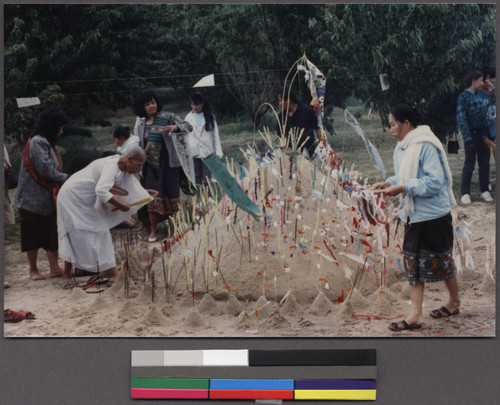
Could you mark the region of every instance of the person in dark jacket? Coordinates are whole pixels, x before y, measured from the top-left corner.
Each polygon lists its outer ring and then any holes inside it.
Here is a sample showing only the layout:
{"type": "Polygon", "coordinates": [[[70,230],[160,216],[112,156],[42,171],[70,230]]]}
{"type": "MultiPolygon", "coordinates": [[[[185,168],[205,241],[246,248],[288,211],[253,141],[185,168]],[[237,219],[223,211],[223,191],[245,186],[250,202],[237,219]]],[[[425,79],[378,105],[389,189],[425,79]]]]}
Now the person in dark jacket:
{"type": "Polygon", "coordinates": [[[30,279],[35,280],[42,280],[46,277],[41,274],[37,266],[38,249],[42,248],[46,250],[50,268],[50,278],[63,276],[58,263],[58,245],[57,222],[55,198],[60,187],[68,179],[68,174],[62,172],[61,161],[56,145],[58,139],[62,135],[64,126],[68,123],[69,118],[63,111],[52,109],[40,114],[37,119],[32,134],[23,150],[18,187],[16,191],[15,204],[19,210],[21,237],[21,250],[27,254],[30,270],[30,279]]]}
{"type": "Polygon", "coordinates": [[[465,205],[471,204],[470,192],[472,175],[474,170],[477,157],[481,198],[487,202],[493,201],[489,191],[490,151],[485,141],[489,136],[489,131],[486,108],[478,92],[482,89],[484,84],[482,71],[474,70],[467,73],[465,81],[466,83],[466,88],[460,95],[457,101],[457,108],[456,113],[458,125],[463,137],[465,153],[465,159],[462,173],[461,184],[461,202],[465,205]]]}
{"type": "Polygon", "coordinates": [[[321,133],[318,123],[318,119],[314,110],[310,107],[300,102],[298,97],[292,88],[286,87],[279,92],[277,96],[281,111],[278,115],[279,119],[277,130],[278,136],[284,135],[287,140],[289,147],[293,134],[298,137],[297,147],[300,150],[306,149],[311,158],[314,153],[317,144],[317,140],[321,140],[321,133]],[[303,129],[302,135],[298,136],[303,129]]]}

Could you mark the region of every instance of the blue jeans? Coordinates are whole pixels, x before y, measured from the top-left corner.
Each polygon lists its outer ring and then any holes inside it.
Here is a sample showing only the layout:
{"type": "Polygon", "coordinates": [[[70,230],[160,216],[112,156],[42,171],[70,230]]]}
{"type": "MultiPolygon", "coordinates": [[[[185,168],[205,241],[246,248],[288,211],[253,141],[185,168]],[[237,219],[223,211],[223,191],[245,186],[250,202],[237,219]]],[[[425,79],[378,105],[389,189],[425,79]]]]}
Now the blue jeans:
{"type": "Polygon", "coordinates": [[[465,146],[465,159],[462,173],[461,186],[461,195],[470,194],[471,181],[476,162],[476,155],[477,157],[480,188],[480,192],[482,193],[489,190],[490,152],[489,148],[483,139],[483,136],[488,136],[489,132],[487,127],[483,128],[477,129],[471,129],[471,133],[473,140],[466,143],[465,146]]]}

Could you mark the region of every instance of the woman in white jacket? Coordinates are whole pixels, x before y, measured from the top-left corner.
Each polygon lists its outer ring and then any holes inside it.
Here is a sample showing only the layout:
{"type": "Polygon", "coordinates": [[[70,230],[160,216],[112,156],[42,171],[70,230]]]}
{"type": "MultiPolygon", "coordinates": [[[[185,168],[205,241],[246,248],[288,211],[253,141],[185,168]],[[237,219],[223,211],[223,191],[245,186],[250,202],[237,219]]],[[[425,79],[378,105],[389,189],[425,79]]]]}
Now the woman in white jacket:
{"type": "Polygon", "coordinates": [[[110,132],[110,136],[113,141],[117,146],[117,151],[120,155],[125,156],[133,145],[139,145],[139,137],[133,134],[130,134],[129,127],[118,124],[112,127],[110,132]]]}
{"type": "Polygon", "coordinates": [[[193,130],[188,137],[188,143],[190,154],[193,160],[196,186],[199,187],[207,184],[209,180],[212,176],[210,171],[204,163],[202,159],[210,154],[214,152],[220,157],[223,156],[218,129],[213,110],[210,104],[204,95],[200,92],[196,91],[190,95],[190,99],[192,111],[186,115],[185,120],[192,125],[193,130]]]}

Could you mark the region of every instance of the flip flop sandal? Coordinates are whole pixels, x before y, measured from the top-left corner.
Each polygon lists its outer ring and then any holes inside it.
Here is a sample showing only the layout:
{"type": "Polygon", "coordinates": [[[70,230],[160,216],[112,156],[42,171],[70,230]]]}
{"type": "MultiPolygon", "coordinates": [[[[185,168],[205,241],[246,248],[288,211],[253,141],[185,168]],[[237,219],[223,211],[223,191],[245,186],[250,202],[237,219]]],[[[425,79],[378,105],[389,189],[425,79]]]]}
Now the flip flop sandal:
{"type": "Polygon", "coordinates": [[[109,279],[101,274],[95,274],[87,280],[85,284],[102,284],[106,283],[109,279]]]}
{"type": "Polygon", "coordinates": [[[442,308],[436,309],[430,312],[430,316],[436,319],[450,317],[450,316],[459,314],[459,309],[457,308],[454,312],[450,312],[445,306],[440,307],[442,308]]]}
{"type": "Polygon", "coordinates": [[[105,284],[108,282],[109,278],[105,277],[94,276],[90,278],[84,285],[90,285],[101,284],[105,284]]]}
{"type": "Polygon", "coordinates": [[[96,285],[91,285],[86,289],[83,290],[87,293],[92,293],[90,294],[96,293],[100,293],[104,291],[100,286],[96,285]]]}
{"type": "Polygon", "coordinates": [[[400,321],[402,322],[394,322],[390,323],[389,328],[390,330],[394,331],[413,330],[420,329],[422,326],[422,324],[409,324],[404,320],[400,321]]]}
{"type": "Polygon", "coordinates": [[[94,283],[90,283],[92,284],[83,284],[85,285],[81,286],[82,290],[86,291],[87,290],[94,288],[98,288],[98,285],[94,283]]]}
{"type": "Polygon", "coordinates": [[[63,289],[68,290],[70,290],[76,287],[76,286],[73,280],[67,280],[63,282],[63,289]]]}

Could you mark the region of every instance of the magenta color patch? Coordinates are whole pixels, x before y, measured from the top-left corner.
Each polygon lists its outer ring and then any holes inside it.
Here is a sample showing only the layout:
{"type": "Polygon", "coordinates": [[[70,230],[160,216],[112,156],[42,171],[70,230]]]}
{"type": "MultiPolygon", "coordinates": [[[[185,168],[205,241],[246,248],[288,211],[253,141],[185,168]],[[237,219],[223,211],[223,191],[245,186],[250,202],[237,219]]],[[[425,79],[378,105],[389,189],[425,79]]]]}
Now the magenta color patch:
{"type": "Polygon", "coordinates": [[[159,389],[137,388],[131,388],[131,398],[136,399],[204,399],[209,399],[208,390],[200,389],[159,389]]]}

